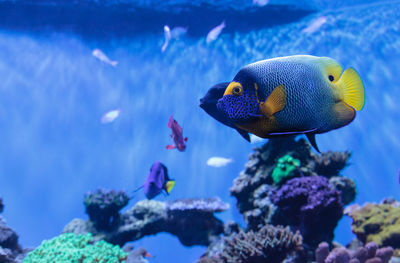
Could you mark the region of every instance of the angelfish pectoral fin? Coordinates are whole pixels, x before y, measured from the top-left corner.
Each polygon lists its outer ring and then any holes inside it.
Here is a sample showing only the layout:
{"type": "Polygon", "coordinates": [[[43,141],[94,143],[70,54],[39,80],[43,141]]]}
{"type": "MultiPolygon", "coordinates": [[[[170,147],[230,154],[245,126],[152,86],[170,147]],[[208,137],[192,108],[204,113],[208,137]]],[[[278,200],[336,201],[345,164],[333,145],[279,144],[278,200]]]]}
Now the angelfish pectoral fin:
{"type": "Polygon", "coordinates": [[[310,143],[317,152],[320,153],[320,151],[318,147],[316,142],[315,135],[314,133],[307,133],[305,134],[310,143]]]}
{"type": "Polygon", "coordinates": [[[286,99],[286,93],[284,85],[281,84],[275,88],[263,103],[260,103],[260,110],[266,117],[270,117],[284,108],[287,102],[286,99]]]}

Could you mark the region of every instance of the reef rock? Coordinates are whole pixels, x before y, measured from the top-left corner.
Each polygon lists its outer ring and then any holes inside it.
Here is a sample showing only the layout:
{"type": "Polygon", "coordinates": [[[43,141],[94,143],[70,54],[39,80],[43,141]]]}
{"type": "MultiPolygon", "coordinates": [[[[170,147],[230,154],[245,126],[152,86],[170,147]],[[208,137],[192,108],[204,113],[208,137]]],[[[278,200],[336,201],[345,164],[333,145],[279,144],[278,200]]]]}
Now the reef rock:
{"type": "Polygon", "coordinates": [[[112,190],[99,189],[99,190],[93,192],[89,192],[85,194],[84,199],[85,210],[89,217],[92,222],[93,222],[97,229],[102,229],[106,230],[111,228],[118,224],[119,216],[120,216],[119,211],[128,204],[130,198],[125,192],[112,190]]]}
{"type": "Polygon", "coordinates": [[[70,232],[78,234],[92,233],[94,240],[98,240],[103,239],[108,242],[122,246],[127,242],[136,240],[148,235],[153,235],[162,232],[168,232],[178,237],[182,244],[186,246],[201,245],[207,246],[219,235],[224,231],[224,223],[213,215],[216,212],[224,211],[230,207],[217,198],[211,198],[209,199],[182,199],[166,203],[152,200],[146,200],[140,201],[135,205],[120,215],[117,225],[109,231],[105,231],[97,228],[95,224],[90,220],[86,221],[79,219],[74,219],[64,228],[64,232],[70,232]]]}
{"type": "Polygon", "coordinates": [[[334,176],[329,179],[329,184],[335,188],[340,194],[342,203],[345,205],[347,205],[354,201],[357,193],[355,184],[353,180],[346,177],[338,176],[334,176]]]}
{"type": "Polygon", "coordinates": [[[235,180],[230,192],[237,200],[237,207],[244,217],[248,230],[257,230],[267,224],[277,225],[281,224],[290,226],[293,230],[298,230],[302,233],[305,244],[313,250],[320,242],[325,241],[332,242],[334,228],[343,214],[343,206],[349,204],[355,199],[356,193],[355,183],[351,179],[341,176],[340,172],[348,165],[348,159],[352,155],[348,152],[330,152],[319,154],[314,154],[309,143],[303,139],[296,140],[294,136],[270,140],[260,148],[254,148],[255,152],[249,156],[249,160],[244,169],[235,180]]]}
{"type": "MultiPolygon", "coordinates": [[[[24,253],[24,252],[21,247],[18,243],[18,238],[19,238],[17,234],[14,230],[7,226],[5,219],[1,216],[0,217],[0,262],[3,263],[15,263],[19,261],[17,259],[20,254],[24,253]]],[[[1,201],[0,205],[2,205],[1,201]]]]}
{"type": "Polygon", "coordinates": [[[329,178],[333,176],[337,176],[341,171],[343,169],[348,165],[348,160],[351,156],[351,153],[347,151],[343,152],[335,152],[329,151],[318,155],[314,155],[313,162],[310,163],[310,168],[318,174],[329,178]]]}
{"type": "Polygon", "coordinates": [[[0,213],[2,213],[4,209],[4,206],[2,198],[0,196],[0,213]]]}
{"type": "Polygon", "coordinates": [[[350,216],[353,220],[352,226],[352,230],[359,240],[363,242],[375,242],[380,246],[391,246],[394,248],[400,248],[400,208],[396,202],[386,203],[388,202],[379,204],[367,203],[361,207],[358,205],[354,205],[346,209],[346,214],[350,216]]]}

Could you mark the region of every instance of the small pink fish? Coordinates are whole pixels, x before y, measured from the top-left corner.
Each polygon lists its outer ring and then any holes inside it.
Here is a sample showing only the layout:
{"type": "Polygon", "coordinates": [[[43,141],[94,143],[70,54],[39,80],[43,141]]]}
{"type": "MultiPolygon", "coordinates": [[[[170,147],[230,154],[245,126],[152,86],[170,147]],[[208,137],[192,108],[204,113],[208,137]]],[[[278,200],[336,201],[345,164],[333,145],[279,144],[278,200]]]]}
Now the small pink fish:
{"type": "Polygon", "coordinates": [[[327,22],[327,18],[325,16],[321,16],[313,21],[310,25],[303,29],[302,32],[305,33],[311,34],[317,31],[321,26],[327,22]]]}
{"type": "Polygon", "coordinates": [[[217,38],[225,27],[226,27],[225,20],[221,23],[221,24],[215,27],[208,33],[206,38],[206,42],[209,43],[217,39],[217,38]]]}
{"type": "Polygon", "coordinates": [[[174,145],[170,145],[166,146],[166,150],[167,148],[168,150],[177,148],[180,151],[184,151],[186,147],[186,143],[188,139],[187,137],[183,138],[183,132],[182,127],[178,124],[176,120],[173,119],[173,115],[171,114],[169,121],[167,126],[171,129],[172,132],[171,135],[170,135],[174,142],[174,145]]]}
{"type": "Polygon", "coordinates": [[[113,122],[119,115],[120,114],[122,110],[120,109],[115,109],[117,110],[112,110],[107,112],[102,115],[100,122],[104,124],[113,122]]]}
{"type": "Polygon", "coordinates": [[[92,55],[101,61],[114,67],[116,67],[118,63],[118,61],[113,61],[106,56],[104,52],[99,49],[95,49],[92,51],[92,55]]]}
{"type": "Polygon", "coordinates": [[[161,49],[161,52],[164,52],[168,46],[169,42],[171,39],[171,31],[168,25],[165,25],[164,28],[164,34],[165,40],[163,45],[161,49]]]}

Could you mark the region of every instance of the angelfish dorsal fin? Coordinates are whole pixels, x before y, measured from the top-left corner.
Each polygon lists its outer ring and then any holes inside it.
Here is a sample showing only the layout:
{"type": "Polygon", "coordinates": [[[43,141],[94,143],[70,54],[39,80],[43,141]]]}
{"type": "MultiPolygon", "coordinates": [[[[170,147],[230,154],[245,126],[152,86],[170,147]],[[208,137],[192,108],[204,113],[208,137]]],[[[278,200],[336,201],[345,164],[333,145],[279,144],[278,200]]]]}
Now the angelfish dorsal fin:
{"type": "Polygon", "coordinates": [[[275,88],[263,103],[260,103],[260,109],[263,114],[268,117],[270,117],[284,108],[286,104],[286,92],[284,87],[285,86],[281,84],[275,88]]]}
{"type": "Polygon", "coordinates": [[[310,143],[319,154],[320,152],[320,151],[318,147],[316,142],[315,135],[314,133],[307,133],[305,134],[308,139],[310,143]]]}

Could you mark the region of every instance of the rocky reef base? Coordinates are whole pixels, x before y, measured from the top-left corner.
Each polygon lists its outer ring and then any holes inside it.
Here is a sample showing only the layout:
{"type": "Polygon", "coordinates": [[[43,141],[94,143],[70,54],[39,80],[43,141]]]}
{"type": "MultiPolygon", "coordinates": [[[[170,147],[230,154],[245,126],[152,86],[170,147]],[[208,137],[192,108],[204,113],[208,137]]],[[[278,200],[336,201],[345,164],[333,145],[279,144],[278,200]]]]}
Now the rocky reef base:
{"type": "MultiPolygon", "coordinates": [[[[216,217],[215,214],[230,209],[229,205],[216,198],[200,199],[192,198],[163,202],[143,199],[121,213],[121,210],[129,204],[130,197],[122,191],[100,189],[84,195],[85,212],[89,215],[89,220],[75,219],[65,226],[63,234],[43,243],[35,250],[23,250],[18,243],[18,236],[0,216],[0,262],[8,263],[23,262],[55,262],[59,260],[87,260],[84,262],[98,262],[103,260],[115,262],[142,262],[149,253],[143,248],[133,250],[131,244],[126,244],[147,236],[165,232],[176,236],[184,246],[202,245],[207,247],[206,251],[197,262],[202,263],[250,263],[267,262],[304,263],[308,262],[325,263],[377,263],[400,262],[398,257],[400,246],[400,203],[391,197],[378,204],[349,205],[356,198],[356,187],[353,180],[342,175],[342,170],[347,167],[351,152],[329,152],[318,154],[313,153],[308,142],[303,139],[296,140],[294,137],[270,140],[260,148],[255,148],[244,169],[234,181],[229,193],[237,200],[237,208],[243,216],[246,224],[242,226],[235,222],[224,222],[216,217]],[[346,215],[353,219],[352,230],[357,237],[345,247],[333,241],[335,228],[341,218],[346,215]]],[[[5,208],[0,198],[0,212],[5,208]]]]}

